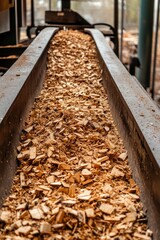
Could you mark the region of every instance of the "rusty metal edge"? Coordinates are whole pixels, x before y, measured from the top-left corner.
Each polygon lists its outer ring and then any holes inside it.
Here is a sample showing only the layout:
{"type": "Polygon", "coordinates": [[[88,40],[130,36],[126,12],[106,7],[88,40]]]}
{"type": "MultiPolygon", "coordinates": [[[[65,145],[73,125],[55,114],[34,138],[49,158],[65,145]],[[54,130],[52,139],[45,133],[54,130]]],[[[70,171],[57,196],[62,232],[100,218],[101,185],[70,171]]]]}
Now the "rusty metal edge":
{"type": "Polygon", "coordinates": [[[45,77],[46,67],[47,50],[49,45],[50,40],[58,29],[54,28],[46,28],[37,36],[31,44],[19,58],[6,73],[0,79],[0,206],[2,206],[3,200],[8,194],[10,190],[12,183],[13,177],[15,173],[17,165],[16,158],[17,152],[16,148],[18,144],[19,140],[19,136],[23,126],[25,118],[33,103],[36,96],[42,88],[43,81],[45,77]]]}
{"type": "Polygon", "coordinates": [[[141,198],[148,217],[148,223],[153,232],[154,239],[160,239],[160,111],[156,105],[149,96],[136,79],[131,76],[116,56],[101,33],[97,30],[93,29],[86,29],[86,32],[92,35],[97,47],[98,56],[103,73],[103,81],[104,87],[108,95],[111,111],[116,124],[128,152],[129,161],[133,174],[133,176],[140,188],[141,192],[141,198]]]}

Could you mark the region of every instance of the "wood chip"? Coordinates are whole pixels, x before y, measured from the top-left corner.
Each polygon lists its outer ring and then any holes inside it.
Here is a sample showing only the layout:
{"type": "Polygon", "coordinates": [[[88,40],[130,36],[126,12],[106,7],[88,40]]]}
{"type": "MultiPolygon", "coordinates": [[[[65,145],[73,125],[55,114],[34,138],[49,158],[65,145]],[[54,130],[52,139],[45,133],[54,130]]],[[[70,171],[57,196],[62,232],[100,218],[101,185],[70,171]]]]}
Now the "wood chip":
{"type": "Polygon", "coordinates": [[[13,226],[15,227],[13,228],[17,228],[16,229],[21,227],[22,225],[22,221],[20,220],[16,220],[18,221],[14,222],[13,226]]]}
{"type": "Polygon", "coordinates": [[[151,240],[151,238],[143,234],[138,233],[134,233],[134,237],[135,237],[142,240],[151,240]]]}
{"type": "Polygon", "coordinates": [[[59,166],[60,169],[65,170],[70,170],[71,169],[70,165],[69,165],[65,163],[60,163],[59,166]]]}
{"type": "Polygon", "coordinates": [[[87,169],[83,169],[81,173],[86,179],[91,177],[92,176],[92,172],[87,169]]]}
{"type": "Polygon", "coordinates": [[[58,187],[62,185],[62,183],[60,182],[53,182],[49,184],[53,185],[51,186],[58,187]]]}
{"type": "Polygon", "coordinates": [[[81,182],[80,173],[81,172],[77,172],[74,174],[74,178],[77,183],[80,183],[81,182]]]}
{"type": "Polygon", "coordinates": [[[63,187],[68,188],[70,187],[70,184],[67,183],[63,181],[62,183],[63,187]]]}
{"type": "Polygon", "coordinates": [[[31,126],[29,127],[24,129],[24,132],[25,130],[28,134],[33,128],[33,126],[31,126]]]}
{"type": "Polygon", "coordinates": [[[109,214],[113,214],[112,213],[114,210],[115,209],[112,205],[103,203],[100,205],[100,209],[103,213],[111,215],[109,214]]]}
{"type": "Polygon", "coordinates": [[[65,212],[71,214],[75,216],[78,216],[78,211],[74,209],[70,208],[65,208],[65,212]]]}
{"type": "Polygon", "coordinates": [[[50,191],[51,189],[48,187],[44,185],[39,185],[37,188],[37,189],[46,191],[50,191]]]}
{"type": "Polygon", "coordinates": [[[110,128],[107,126],[103,128],[106,130],[104,131],[109,132],[110,128]]]}
{"type": "Polygon", "coordinates": [[[19,218],[21,219],[25,219],[29,217],[30,217],[30,215],[28,211],[26,210],[21,213],[19,218]]]}
{"type": "Polygon", "coordinates": [[[95,216],[94,209],[93,208],[89,208],[85,210],[86,216],[89,218],[94,218],[95,216]]]}
{"type": "Polygon", "coordinates": [[[75,205],[76,204],[76,200],[65,200],[61,202],[63,203],[62,204],[69,206],[75,205]]]}
{"type": "Polygon", "coordinates": [[[118,157],[119,159],[124,160],[127,158],[127,152],[123,152],[125,153],[121,153],[118,157]]]}
{"type": "Polygon", "coordinates": [[[48,183],[52,184],[50,183],[54,183],[55,180],[55,176],[53,175],[50,176],[46,178],[48,179],[46,179],[48,183]]]}
{"type": "Polygon", "coordinates": [[[40,233],[43,234],[50,234],[51,232],[51,225],[47,222],[42,222],[40,225],[40,233]]]}
{"type": "Polygon", "coordinates": [[[97,161],[98,163],[102,163],[108,160],[110,158],[107,156],[103,156],[105,157],[98,158],[97,161]]]}
{"type": "Polygon", "coordinates": [[[98,170],[101,166],[101,163],[95,160],[92,161],[92,165],[94,168],[98,168],[98,170]]]}
{"type": "Polygon", "coordinates": [[[132,212],[136,212],[136,208],[134,204],[130,199],[126,198],[124,199],[124,203],[127,209],[132,212]]]}
{"type": "Polygon", "coordinates": [[[104,193],[108,193],[112,191],[112,189],[113,189],[109,183],[105,183],[103,187],[103,191],[104,193]]]}
{"type": "Polygon", "coordinates": [[[57,215],[56,218],[56,223],[59,224],[57,223],[62,223],[65,213],[64,210],[60,210],[57,215]]]}
{"type": "Polygon", "coordinates": [[[135,212],[129,212],[131,213],[127,213],[126,216],[126,217],[123,221],[124,223],[128,222],[132,222],[136,221],[137,215],[137,213],[135,212]]]}
{"type": "Polygon", "coordinates": [[[20,174],[20,181],[21,187],[26,187],[25,175],[22,171],[20,174]]]}
{"type": "Polygon", "coordinates": [[[35,209],[30,209],[29,212],[32,218],[35,219],[42,219],[44,217],[43,214],[42,210],[38,208],[33,208],[35,209]]]}
{"type": "Polygon", "coordinates": [[[116,177],[124,177],[124,173],[117,168],[115,167],[114,166],[111,172],[111,176],[116,177]]]}
{"type": "Polygon", "coordinates": [[[73,184],[69,187],[69,191],[68,195],[72,198],[76,197],[75,196],[75,185],[73,184]]]}
{"type": "Polygon", "coordinates": [[[120,216],[116,217],[109,217],[106,215],[104,215],[104,220],[108,222],[115,223],[116,222],[120,222],[121,221],[121,217],[120,216]]]}
{"type": "Polygon", "coordinates": [[[63,224],[53,224],[53,228],[55,229],[59,229],[63,227],[65,225],[63,224]]]}
{"type": "Polygon", "coordinates": [[[48,206],[47,207],[45,203],[43,203],[41,204],[41,208],[43,212],[43,213],[47,214],[50,213],[50,208],[48,206]]]}
{"type": "Polygon", "coordinates": [[[16,209],[18,210],[22,210],[26,209],[27,205],[27,203],[22,203],[24,204],[19,204],[16,209]]]}
{"type": "Polygon", "coordinates": [[[32,160],[36,158],[36,147],[31,147],[30,150],[30,159],[32,160]]]}
{"type": "Polygon", "coordinates": [[[25,159],[29,157],[29,152],[30,154],[29,150],[24,151],[20,152],[17,156],[17,159],[20,160],[25,159]]]}
{"type": "Polygon", "coordinates": [[[9,211],[2,211],[0,214],[0,220],[6,222],[4,223],[8,223],[10,220],[11,216],[11,212],[9,211]]]}
{"type": "Polygon", "coordinates": [[[31,226],[21,226],[21,227],[17,229],[17,232],[24,235],[28,235],[31,230],[31,226]]]}
{"type": "Polygon", "coordinates": [[[91,191],[83,189],[81,191],[82,193],[78,195],[78,199],[81,200],[89,200],[91,197],[91,191]]]}
{"type": "Polygon", "coordinates": [[[86,218],[85,211],[80,210],[79,212],[78,210],[78,217],[79,221],[83,223],[84,225],[86,222],[86,218]]]}
{"type": "Polygon", "coordinates": [[[52,209],[52,215],[54,215],[58,214],[59,210],[59,207],[55,207],[57,208],[52,209]]]}
{"type": "Polygon", "coordinates": [[[48,148],[47,152],[47,156],[50,157],[52,156],[53,152],[52,148],[48,148]]]}
{"type": "Polygon", "coordinates": [[[95,180],[91,179],[89,179],[87,180],[82,182],[83,187],[84,186],[93,182],[95,180]]]}

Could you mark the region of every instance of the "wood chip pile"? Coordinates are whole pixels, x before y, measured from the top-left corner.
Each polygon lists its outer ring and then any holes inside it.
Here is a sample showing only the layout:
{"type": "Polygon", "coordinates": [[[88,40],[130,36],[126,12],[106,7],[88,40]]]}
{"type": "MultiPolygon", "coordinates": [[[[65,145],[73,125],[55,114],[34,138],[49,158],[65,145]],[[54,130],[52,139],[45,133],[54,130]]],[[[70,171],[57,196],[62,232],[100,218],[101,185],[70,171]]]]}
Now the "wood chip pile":
{"type": "Polygon", "coordinates": [[[37,239],[61,240],[96,239],[133,240],[139,239],[150,240],[152,234],[147,225],[147,220],[142,208],[139,196],[139,190],[132,178],[128,163],[127,153],[113,121],[107,100],[107,96],[102,86],[101,71],[96,54],[96,50],[93,40],[89,35],[74,30],[62,31],[57,33],[51,42],[48,54],[47,73],[45,83],[40,95],[36,99],[33,107],[26,121],[21,137],[17,158],[20,164],[14,182],[11,193],[0,211],[0,239],[14,240],[37,239]]]}

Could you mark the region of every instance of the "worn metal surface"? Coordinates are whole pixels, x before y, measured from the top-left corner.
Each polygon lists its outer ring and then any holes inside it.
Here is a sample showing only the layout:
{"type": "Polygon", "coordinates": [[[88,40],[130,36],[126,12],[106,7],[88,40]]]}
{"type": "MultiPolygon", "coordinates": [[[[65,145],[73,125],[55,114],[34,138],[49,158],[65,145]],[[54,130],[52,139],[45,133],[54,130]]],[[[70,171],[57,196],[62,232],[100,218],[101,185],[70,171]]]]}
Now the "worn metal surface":
{"type": "Polygon", "coordinates": [[[137,80],[130,75],[108,45],[101,33],[93,29],[88,30],[93,37],[96,43],[102,70],[103,70],[103,80],[104,86],[108,94],[110,105],[114,119],[128,151],[130,165],[133,172],[133,175],[140,187],[141,191],[141,197],[147,212],[149,224],[154,234],[154,239],[160,239],[160,111],[155,104],[141,86],[137,80]]]}
{"type": "Polygon", "coordinates": [[[26,53],[22,54],[15,64],[9,69],[7,73],[3,75],[0,79],[0,206],[2,203],[2,199],[7,195],[11,185],[13,176],[15,174],[16,166],[16,147],[18,143],[20,131],[21,131],[24,119],[33,102],[36,95],[40,90],[45,76],[47,52],[48,44],[54,33],[57,29],[45,28],[31,44],[25,52],[26,53]]]}

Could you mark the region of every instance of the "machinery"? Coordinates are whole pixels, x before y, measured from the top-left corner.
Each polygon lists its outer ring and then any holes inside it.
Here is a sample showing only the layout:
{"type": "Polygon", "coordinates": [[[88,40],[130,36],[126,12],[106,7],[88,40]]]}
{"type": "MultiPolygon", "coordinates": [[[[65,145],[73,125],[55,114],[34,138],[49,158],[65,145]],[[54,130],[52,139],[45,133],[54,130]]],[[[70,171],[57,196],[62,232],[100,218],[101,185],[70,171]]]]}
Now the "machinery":
{"type": "Polygon", "coordinates": [[[19,30],[24,24],[25,26],[25,1],[17,0],[16,1],[12,0],[6,0],[1,3],[0,6],[0,45],[15,45],[19,43],[19,34],[20,34],[19,30]]]}
{"type": "MultiPolygon", "coordinates": [[[[104,37],[101,32],[93,28],[96,26],[90,24],[78,14],[70,10],[70,1],[62,1],[62,11],[46,11],[45,16],[46,25],[37,27],[38,35],[28,47],[24,46],[20,48],[14,47],[6,47],[0,49],[1,59],[5,56],[11,54],[16,56],[21,55],[15,62],[12,66],[4,65],[5,60],[0,62],[1,70],[6,73],[0,78],[0,146],[0,203],[2,203],[4,197],[8,194],[17,165],[16,159],[18,139],[24,123],[27,114],[33,103],[35,97],[41,89],[45,77],[47,52],[49,46],[50,40],[57,31],[64,26],[73,27],[82,29],[91,35],[96,44],[98,57],[102,71],[103,77],[103,84],[108,94],[111,110],[119,131],[124,141],[127,150],[134,176],[140,186],[145,207],[147,209],[149,222],[154,235],[154,239],[160,239],[160,230],[159,226],[160,222],[160,158],[160,113],[157,107],[137,81],[128,72],[114,53],[112,49],[107,45],[104,37]]],[[[11,25],[6,24],[6,28],[0,32],[1,40],[9,39],[9,34],[11,34],[11,25]]],[[[2,11],[14,11],[18,5],[6,5],[2,11]]],[[[8,17],[6,12],[4,18],[8,17]]]]}
{"type": "Polygon", "coordinates": [[[20,33],[20,27],[21,27],[26,24],[25,23],[25,1],[17,0],[18,1],[8,0],[4,0],[0,5],[0,76],[4,74],[17,59],[26,48],[26,46],[19,45],[20,33]]]}
{"type": "Polygon", "coordinates": [[[104,26],[102,31],[105,37],[109,37],[113,44],[115,53],[118,56],[119,49],[118,44],[118,6],[117,1],[115,1],[114,10],[114,27],[109,24],[105,23],[99,23],[91,24],[86,20],[78,13],[71,10],[71,0],[61,0],[61,11],[53,11],[49,10],[45,11],[45,25],[35,26],[34,15],[34,0],[31,0],[31,13],[30,11],[31,19],[31,23],[26,30],[29,41],[26,43],[22,42],[22,45],[19,45],[20,37],[20,29],[22,26],[26,26],[26,11],[27,5],[26,1],[18,0],[14,1],[6,0],[0,7],[0,46],[6,46],[1,48],[0,55],[0,75],[6,72],[13,63],[17,60],[21,53],[25,50],[28,45],[33,39],[31,39],[32,31],[37,35],[40,31],[46,27],[57,27],[64,28],[62,27],[77,29],[92,28],[96,28],[100,26],[104,26]],[[9,45],[14,45],[13,47],[9,45]]]}
{"type": "MultiPolygon", "coordinates": [[[[72,10],[71,7],[71,0],[61,0],[61,11],[50,10],[46,11],[45,12],[45,25],[43,26],[37,26],[36,29],[36,36],[43,28],[48,27],[64,27],[75,29],[94,28],[98,26],[103,26],[103,28],[102,32],[105,36],[110,38],[114,45],[114,50],[117,56],[118,56],[119,49],[118,44],[118,6],[117,1],[115,1],[114,8],[114,27],[107,23],[99,23],[91,24],[78,13],[72,10]]],[[[31,22],[32,22],[31,26],[27,26],[27,35],[30,39],[31,35],[30,32],[33,26],[34,27],[35,27],[34,20],[34,4],[32,1],[31,14],[32,17],[31,22]]]]}

